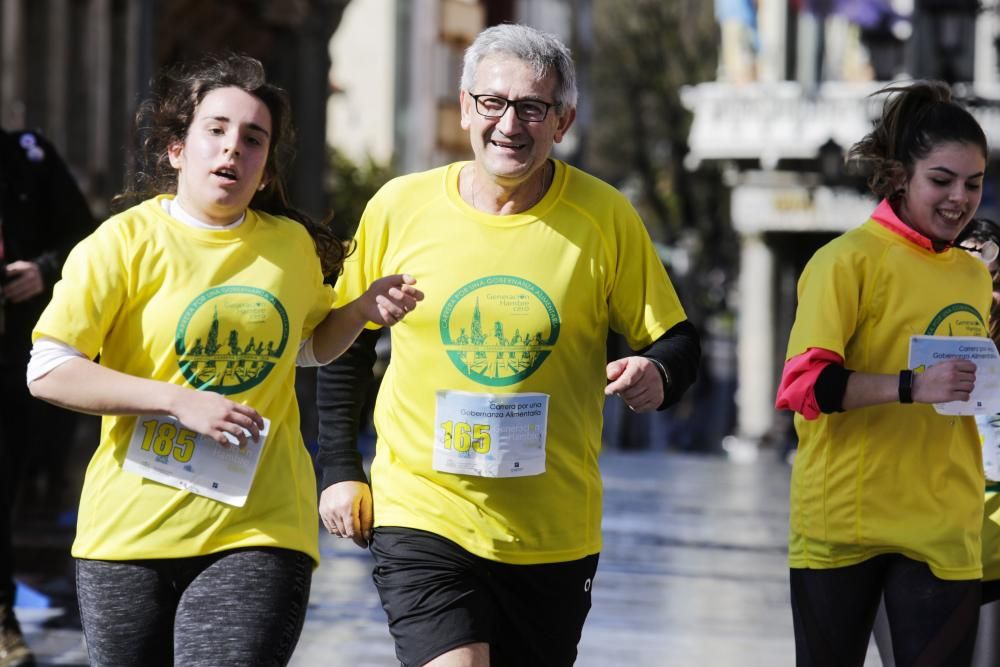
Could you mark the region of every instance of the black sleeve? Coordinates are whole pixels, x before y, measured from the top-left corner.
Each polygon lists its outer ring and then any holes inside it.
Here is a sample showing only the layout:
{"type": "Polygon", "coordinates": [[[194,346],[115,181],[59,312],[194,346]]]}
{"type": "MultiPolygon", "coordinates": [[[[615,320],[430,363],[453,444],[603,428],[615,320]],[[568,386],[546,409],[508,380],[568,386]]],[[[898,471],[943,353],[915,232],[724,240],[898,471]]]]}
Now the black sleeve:
{"type": "Polygon", "coordinates": [[[48,213],[40,223],[47,227],[43,232],[46,240],[43,252],[32,259],[39,266],[46,288],[50,288],[59,278],[64,261],[72,248],[95,229],[96,222],[85,199],[68,167],[51,143],[36,133],[36,140],[45,153],[44,172],[38,185],[42,190],[37,195],[48,209],[48,213]]]}
{"type": "Polygon", "coordinates": [[[698,331],[687,319],[677,324],[646,348],[640,351],[640,355],[658,361],[669,372],[669,383],[661,370],[661,377],[664,382],[664,400],[657,410],[662,410],[676,403],[696,379],[701,357],[700,338],[698,331]]]}
{"type": "Polygon", "coordinates": [[[846,385],[850,374],[854,372],[837,363],[829,363],[820,373],[814,386],[814,391],[820,411],[826,414],[843,411],[843,400],[846,390],[846,385]]]}
{"type": "Polygon", "coordinates": [[[377,358],[376,345],[382,330],[364,329],[351,347],[335,360],[319,369],[317,376],[317,406],[319,425],[317,462],[322,474],[320,491],[335,483],[343,481],[359,481],[367,483],[357,442],[361,415],[373,383],[373,367],[377,358]]]}

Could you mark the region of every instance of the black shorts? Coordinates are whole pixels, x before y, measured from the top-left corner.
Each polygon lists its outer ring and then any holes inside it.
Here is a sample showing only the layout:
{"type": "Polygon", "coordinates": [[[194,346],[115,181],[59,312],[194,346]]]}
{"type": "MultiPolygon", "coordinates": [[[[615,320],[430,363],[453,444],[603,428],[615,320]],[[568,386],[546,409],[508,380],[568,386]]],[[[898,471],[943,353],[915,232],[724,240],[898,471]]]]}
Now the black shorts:
{"type": "Polygon", "coordinates": [[[375,529],[370,548],[375,560],[373,578],[387,615],[398,658],[405,667],[422,665],[440,655],[466,644],[482,642],[489,644],[491,667],[516,666],[520,667],[573,665],[582,628],[591,606],[591,587],[598,561],[597,553],[576,561],[535,565],[510,565],[475,556],[453,542],[432,533],[407,528],[385,527],[375,529]]]}

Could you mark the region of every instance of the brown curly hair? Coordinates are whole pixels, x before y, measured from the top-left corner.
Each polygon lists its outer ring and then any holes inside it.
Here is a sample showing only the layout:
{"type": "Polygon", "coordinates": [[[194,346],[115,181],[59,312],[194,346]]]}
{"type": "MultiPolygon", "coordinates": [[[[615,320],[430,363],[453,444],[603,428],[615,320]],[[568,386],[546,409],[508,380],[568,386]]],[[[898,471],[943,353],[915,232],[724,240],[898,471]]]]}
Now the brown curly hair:
{"type": "Polygon", "coordinates": [[[151,96],[140,105],[135,118],[135,129],[140,142],[136,168],[130,173],[125,190],[113,199],[114,210],[120,210],[158,194],[177,192],[177,172],[169,163],[168,148],[185,140],[199,104],[213,90],[230,87],[241,89],[264,103],[271,115],[272,129],[265,168],[266,186],[255,194],[249,206],[256,210],[293,219],[306,227],[314,241],[325,277],[338,274],[351,246],[329,229],[329,218],[319,223],[292,206],[288,199],[282,175],[287,169],[294,154],[290,104],[285,90],[267,82],[264,69],[260,61],[242,54],[212,54],[192,64],[183,64],[164,70],[153,80],[151,96]]]}
{"type": "Polygon", "coordinates": [[[977,146],[982,150],[984,158],[988,158],[988,148],[985,135],[980,125],[968,111],[953,100],[950,87],[941,81],[916,81],[910,84],[889,86],[878,91],[873,95],[890,95],[883,106],[881,114],[872,131],[850,149],[846,157],[870,164],[871,174],[868,180],[869,187],[874,194],[892,200],[901,194],[901,185],[912,173],[916,161],[923,159],[936,147],[942,143],[955,142],[977,146]]]}

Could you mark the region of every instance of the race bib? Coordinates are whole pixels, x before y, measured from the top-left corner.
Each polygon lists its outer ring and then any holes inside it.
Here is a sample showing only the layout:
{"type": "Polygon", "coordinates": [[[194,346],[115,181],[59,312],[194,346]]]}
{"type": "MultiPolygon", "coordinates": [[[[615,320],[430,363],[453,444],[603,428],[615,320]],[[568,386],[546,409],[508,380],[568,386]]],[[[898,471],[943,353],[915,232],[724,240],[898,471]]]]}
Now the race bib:
{"type": "Polygon", "coordinates": [[[239,507],[244,506],[251,487],[262,450],[269,432],[270,421],[266,418],[258,442],[248,437],[246,446],[240,450],[235,437],[227,434],[233,445],[226,447],[183,426],[176,418],[169,416],[142,415],[138,417],[121,469],[151,480],[239,507]]]}
{"type": "Polygon", "coordinates": [[[539,393],[488,394],[441,390],[436,393],[435,439],[432,465],[436,471],[467,475],[496,478],[533,476],[545,472],[545,447],[549,395],[539,393]]]}

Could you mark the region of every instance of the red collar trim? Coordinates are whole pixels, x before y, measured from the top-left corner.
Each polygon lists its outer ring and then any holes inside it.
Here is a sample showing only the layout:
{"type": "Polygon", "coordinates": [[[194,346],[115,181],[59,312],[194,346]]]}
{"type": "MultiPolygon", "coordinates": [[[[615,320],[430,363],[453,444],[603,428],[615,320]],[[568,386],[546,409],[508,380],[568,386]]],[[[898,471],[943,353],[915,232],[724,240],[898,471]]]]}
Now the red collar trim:
{"type": "Polygon", "coordinates": [[[944,252],[952,246],[947,245],[940,250],[936,250],[931,240],[904,223],[897,215],[887,199],[883,199],[872,215],[873,219],[887,229],[905,238],[918,246],[936,253],[944,252]]]}

